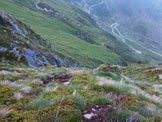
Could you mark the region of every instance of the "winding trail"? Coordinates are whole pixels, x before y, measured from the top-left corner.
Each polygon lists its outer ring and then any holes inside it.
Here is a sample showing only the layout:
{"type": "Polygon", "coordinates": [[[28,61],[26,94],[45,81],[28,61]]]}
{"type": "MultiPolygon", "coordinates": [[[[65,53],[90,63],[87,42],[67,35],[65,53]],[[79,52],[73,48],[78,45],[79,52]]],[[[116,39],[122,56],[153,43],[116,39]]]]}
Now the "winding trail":
{"type": "Polygon", "coordinates": [[[100,0],[102,1],[96,4],[92,5],[89,6],[85,0],[82,0],[81,4],[84,6],[84,11],[85,11],[89,14],[90,14],[94,7],[98,6],[104,3],[102,0],[100,0]]]}
{"type": "Polygon", "coordinates": [[[122,40],[125,45],[134,51],[138,54],[142,54],[142,52],[136,49],[132,46],[127,43],[124,36],[121,34],[117,27],[118,25],[118,23],[113,23],[111,26],[112,32],[113,34],[122,40]]]}
{"type": "MultiPolygon", "coordinates": [[[[121,39],[122,39],[123,43],[126,44],[126,45],[137,53],[140,54],[142,54],[142,52],[134,48],[130,45],[127,43],[125,39],[132,41],[130,42],[135,42],[133,40],[129,39],[120,33],[120,32],[117,27],[118,25],[118,23],[113,23],[111,26],[112,32],[115,36],[121,39]]],[[[162,54],[161,54],[157,52],[152,50],[145,47],[142,47],[142,48],[151,52],[161,57],[162,57],[162,54]]],[[[135,44],[139,45],[141,48],[141,45],[137,43],[135,44]]]]}
{"type": "MultiPolygon", "coordinates": [[[[139,50],[133,47],[132,45],[128,44],[126,40],[128,40],[135,43],[142,48],[161,57],[162,57],[162,54],[161,54],[146,47],[142,46],[138,43],[137,43],[134,41],[130,39],[129,39],[123,35],[121,33],[118,29],[117,26],[119,26],[118,23],[114,23],[112,24],[111,25],[112,32],[116,37],[120,38],[125,45],[136,53],[140,55],[142,55],[142,51],[139,50]]],[[[89,6],[87,2],[85,1],[87,0],[82,0],[80,5],[78,2],[78,5],[84,9],[84,11],[88,13],[89,14],[91,14],[91,12],[93,9],[93,8],[102,4],[104,4],[104,1],[102,0],[98,3],[93,5],[91,5],[89,6]]],[[[100,26],[100,25],[97,21],[97,23],[99,26],[99,27],[106,31],[102,26],[100,26]]],[[[99,19],[97,16],[93,15],[93,17],[96,17],[94,18],[99,19]]]]}

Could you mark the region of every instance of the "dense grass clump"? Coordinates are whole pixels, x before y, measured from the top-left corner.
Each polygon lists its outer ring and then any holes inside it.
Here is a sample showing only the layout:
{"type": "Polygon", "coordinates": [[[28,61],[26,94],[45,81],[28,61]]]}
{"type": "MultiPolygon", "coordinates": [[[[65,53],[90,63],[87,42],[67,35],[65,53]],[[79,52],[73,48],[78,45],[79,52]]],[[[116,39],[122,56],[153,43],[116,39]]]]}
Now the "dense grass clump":
{"type": "Polygon", "coordinates": [[[109,118],[115,121],[122,122],[128,121],[131,115],[132,114],[127,111],[123,110],[118,110],[120,111],[110,113],[108,116],[108,118],[109,118]]]}
{"type": "Polygon", "coordinates": [[[38,98],[32,101],[31,104],[32,104],[31,107],[33,110],[37,110],[46,108],[50,105],[49,101],[42,97],[38,98]]]}

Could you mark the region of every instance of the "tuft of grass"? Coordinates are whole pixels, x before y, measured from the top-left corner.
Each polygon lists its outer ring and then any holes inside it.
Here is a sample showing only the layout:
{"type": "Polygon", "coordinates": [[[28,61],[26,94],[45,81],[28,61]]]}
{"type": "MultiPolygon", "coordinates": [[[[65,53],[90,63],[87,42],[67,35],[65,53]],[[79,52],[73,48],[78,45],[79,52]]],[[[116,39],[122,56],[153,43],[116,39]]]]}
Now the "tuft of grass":
{"type": "Polygon", "coordinates": [[[112,112],[108,114],[108,119],[110,119],[114,121],[121,122],[126,122],[130,117],[131,115],[132,114],[127,111],[123,110],[119,110],[118,112],[112,112]]]}
{"type": "Polygon", "coordinates": [[[74,75],[74,76],[71,81],[72,84],[76,84],[89,85],[93,84],[98,81],[88,74],[84,73],[82,74],[78,74],[74,75]]]}
{"type": "Polygon", "coordinates": [[[125,95],[131,94],[130,93],[131,89],[132,88],[126,85],[104,85],[102,86],[98,85],[94,85],[90,88],[99,92],[107,92],[111,91],[125,95]]]}
{"type": "Polygon", "coordinates": [[[99,97],[98,97],[94,100],[93,100],[91,104],[94,105],[101,105],[112,104],[111,100],[107,97],[105,96],[101,96],[99,97]]]}
{"type": "Polygon", "coordinates": [[[151,112],[144,106],[138,106],[137,108],[139,109],[137,109],[139,114],[140,114],[146,118],[149,118],[151,116],[151,112]]]}
{"type": "Polygon", "coordinates": [[[142,95],[138,95],[138,98],[143,101],[149,102],[149,103],[153,104],[159,108],[161,108],[162,110],[162,108],[161,104],[155,101],[151,100],[148,98],[142,95]]]}
{"type": "Polygon", "coordinates": [[[107,78],[111,78],[113,80],[119,81],[120,79],[120,73],[116,72],[108,72],[100,71],[98,72],[94,75],[102,76],[107,78]]]}
{"type": "Polygon", "coordinates": [[[76,89],[80,89],[80,90],[84,88],[84,85],[80,84],[70,84],[66,86],[62,86],[66,88],[76,89]]]}
{"type": "Polygon", "coordinates": [[[49,101],[42,97],[35,99],[31,102],[31,107],[33,110],[37,110],[46,108],[50,105],[49,101]]]}
{"type": "Polygon", "coordinates": [[[87,105],[87,100],[83,97],[77,93],[75,96],[70,96],[70,97],[78,107],[80,110],[85,110],[87,105]]]}

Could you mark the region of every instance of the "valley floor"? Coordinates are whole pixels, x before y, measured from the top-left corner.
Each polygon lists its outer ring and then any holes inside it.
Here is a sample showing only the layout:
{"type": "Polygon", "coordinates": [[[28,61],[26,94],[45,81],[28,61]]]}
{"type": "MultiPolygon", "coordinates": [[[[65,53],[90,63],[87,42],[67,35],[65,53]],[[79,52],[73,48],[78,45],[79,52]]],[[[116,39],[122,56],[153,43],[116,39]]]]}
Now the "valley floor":
{"type": "Polygon", "coordinates": [[[0,70],[0,122],[10,122],[12,121],[17,122],[21,121],[28,122],[45,122],[49,121],[64,122],[82,122],[80,121],[89,122],[139,122],[137,121],[146,122],[161,122],[162,118],[162,66],[160,65],[153,66],[145,65],[131,65],[127,67],[113,66],[109,66],[102,65],[96,69],[78,68],[79,69],[71,68],[59,68],[52,66],[34,68],[22,66],[18,66],[6,65],[6,63],[1,63],[0,70]]]}

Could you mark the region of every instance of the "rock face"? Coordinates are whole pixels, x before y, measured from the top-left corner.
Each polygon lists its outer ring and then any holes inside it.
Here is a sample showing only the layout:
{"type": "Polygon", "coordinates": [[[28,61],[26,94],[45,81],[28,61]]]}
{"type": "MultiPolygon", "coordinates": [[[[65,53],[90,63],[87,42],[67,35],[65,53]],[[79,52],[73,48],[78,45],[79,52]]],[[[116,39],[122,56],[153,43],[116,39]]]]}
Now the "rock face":
{"type": "Polygon", "coordinates": [[[29,64],[31,66],[37,66],[50,65],[48,64],[54,65],[58,67],[67,66],[69,66],[69,64],[68,64],[56,55],[56,52],[53,46],[52,46],[45,40],[39,35],[35,33],[32,29],[20,21],[9,15],[3,12],[0,12],[0,56],[0,60],[4,59],[8,59],[10,61],[14,60],[29,64]]]}

